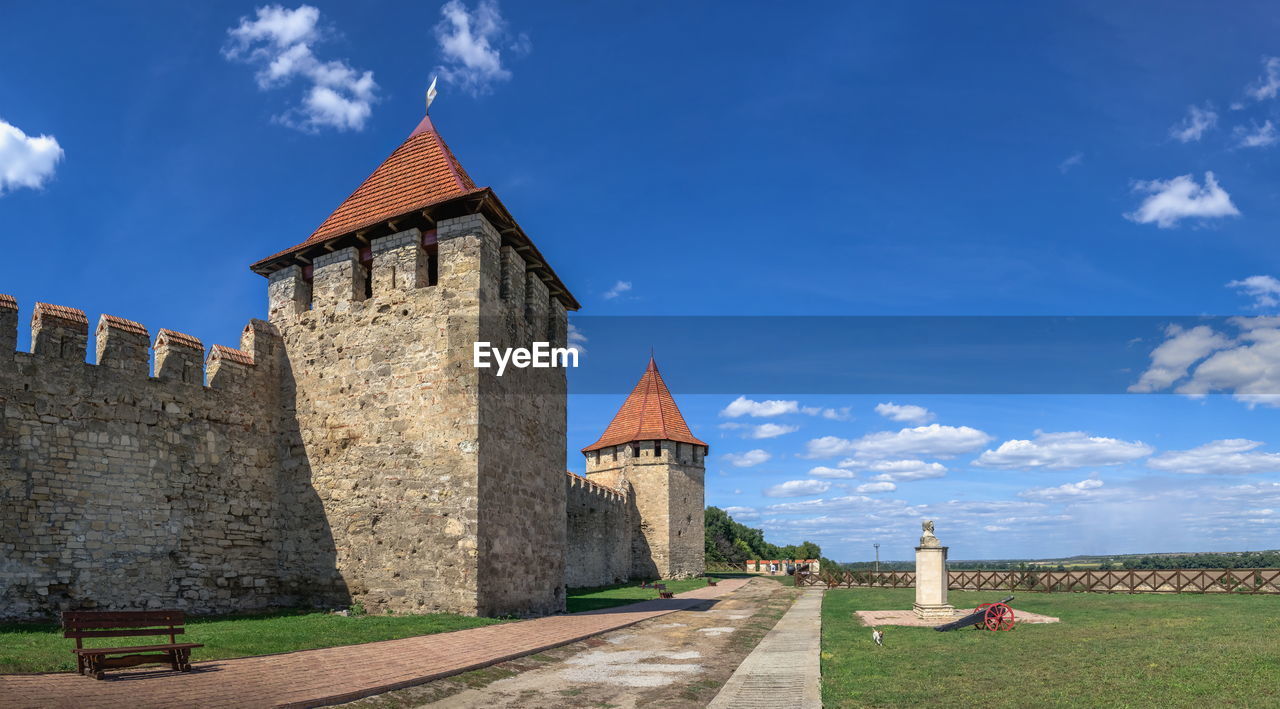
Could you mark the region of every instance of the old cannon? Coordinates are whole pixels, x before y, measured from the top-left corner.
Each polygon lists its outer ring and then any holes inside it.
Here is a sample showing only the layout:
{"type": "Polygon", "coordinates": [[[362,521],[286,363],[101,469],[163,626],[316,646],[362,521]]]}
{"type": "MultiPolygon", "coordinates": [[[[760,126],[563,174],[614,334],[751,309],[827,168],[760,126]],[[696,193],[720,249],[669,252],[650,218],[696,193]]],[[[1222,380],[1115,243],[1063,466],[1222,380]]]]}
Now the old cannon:
{"type": "Polygon", "coordinates": [[[936,626],[934,630],[942,632],[968,627],[998,631],[1009,631],[1014,629],[1015,619],[1013,610],[1007,604],[1013,600],[1015,596],[1010,596],[995,603],[987,603],[979,605],[971,614],[947,624],[936,626]]]}

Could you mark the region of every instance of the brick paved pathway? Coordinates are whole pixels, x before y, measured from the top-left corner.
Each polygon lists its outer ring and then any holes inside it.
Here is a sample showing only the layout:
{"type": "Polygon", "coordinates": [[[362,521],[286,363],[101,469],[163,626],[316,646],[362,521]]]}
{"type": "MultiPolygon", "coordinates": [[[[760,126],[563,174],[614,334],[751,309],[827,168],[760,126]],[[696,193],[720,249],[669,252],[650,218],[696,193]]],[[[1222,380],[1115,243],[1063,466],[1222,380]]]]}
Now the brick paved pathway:
{"type": "Polygon", "coordinates": [[[176,673],[142,669],[108,674],[108,680],[98,681],[74,674],[0,675],[0,708],[91,707],[106,709],[141,709],[180,706],[212,708],[297,707],[324,706],[409,686],[527,655],[676,611],[689,609],[741,587],[747,579],[731,579],[712,586],[679,594],[674,599],[647,601],[616,608],[388,641],[267,656],[194,663],[194,673],[176,673]]]}
{"type": "Polygon", "coordinates": [[[728,709],[760,707],[779,709],[794,707],[798,709],[821,709],[820,664],[821,612],[823,589],[808,589],[803,594],[742,663],[709,705],[707,709],[728,709]]]}

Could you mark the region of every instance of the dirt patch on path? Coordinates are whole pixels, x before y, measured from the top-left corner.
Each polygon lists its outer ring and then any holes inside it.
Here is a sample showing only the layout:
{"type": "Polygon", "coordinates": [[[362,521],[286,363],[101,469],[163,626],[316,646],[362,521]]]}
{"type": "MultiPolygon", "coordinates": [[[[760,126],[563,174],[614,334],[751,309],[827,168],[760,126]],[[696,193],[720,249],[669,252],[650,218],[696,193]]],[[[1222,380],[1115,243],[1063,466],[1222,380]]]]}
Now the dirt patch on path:
{"type": "Polygon", "coordinates": [[[343,706],[361,709],[394,709],[429,706],[445,709],[465,709],[470,707],[524,709],[578,707],[683,707],[707,705],[743,660],[790,607],[798,591],[762,577],[717,600],[548,651],[416,687],[383,694],[343,706]]]}

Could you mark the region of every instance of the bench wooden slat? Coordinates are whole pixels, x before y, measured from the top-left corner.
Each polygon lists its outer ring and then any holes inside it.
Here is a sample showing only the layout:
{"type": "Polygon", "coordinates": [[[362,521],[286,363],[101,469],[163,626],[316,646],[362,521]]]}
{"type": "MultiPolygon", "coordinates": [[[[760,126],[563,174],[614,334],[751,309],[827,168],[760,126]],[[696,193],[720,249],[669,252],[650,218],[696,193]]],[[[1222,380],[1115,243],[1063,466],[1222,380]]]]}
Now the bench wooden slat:
{"type": "Polygon", "coordinates": [[[93,630],[65,631],[64,638],[95,638],[161,635],[166,636],[170,635],[185,634],[184,628],[169,628],[151,629],[134,628],[121,630],[93,630]]]}
{"type": "Polygon", "coordinates": [[[92,621],[74,620],[63,622],[63,629],[92,629],[125,628],[135,627],[142,628],[171,627],[179,627],[183,626],[183,621],[171,622],[147,622],[136,620],[96,620],[92,621]]]}
{"type": "Polygon", "coordinates": [[[65,611],[61,614],[64,623],[71,621],[83,622],[88,621],[112,621],[125,620],[139,622],[144,625],[155,624],[182,624],[185,618],[183,611],[161,610],[159,611],[65,611]]]}
{"type": "Polygon", "coordinates": [[[132,652],[141,652],[172,649],[183,648],[191,648],[202,647],[202,644],[194,643],[177,643],[175,644],[165,644],[141,646],[135,646],[104,648],[81,648],[72,650],[75,654],[82,655],[132,652]]]}

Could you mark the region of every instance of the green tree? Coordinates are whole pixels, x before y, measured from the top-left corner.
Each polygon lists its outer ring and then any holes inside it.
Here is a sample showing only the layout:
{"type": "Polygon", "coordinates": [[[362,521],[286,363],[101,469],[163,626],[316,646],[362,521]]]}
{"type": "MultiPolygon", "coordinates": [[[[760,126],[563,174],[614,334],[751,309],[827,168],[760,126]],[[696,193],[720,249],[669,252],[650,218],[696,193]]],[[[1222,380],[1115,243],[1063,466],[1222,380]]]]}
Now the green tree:
{"type": "Polygon", "coordinates": [[[704,516],[705,539],[704,548],[706,563],[730,563],[737,564],[747,560],[774,559],[820,559],[822,564],[829,564],[832,569],[839,565],[829,560],[821,560],[821,546],[806,540],[800,544],[781,547],[767,542],[761,529],[748,527],[736,521],[720,508],[712,506],[705,509],[704,516]]]}

